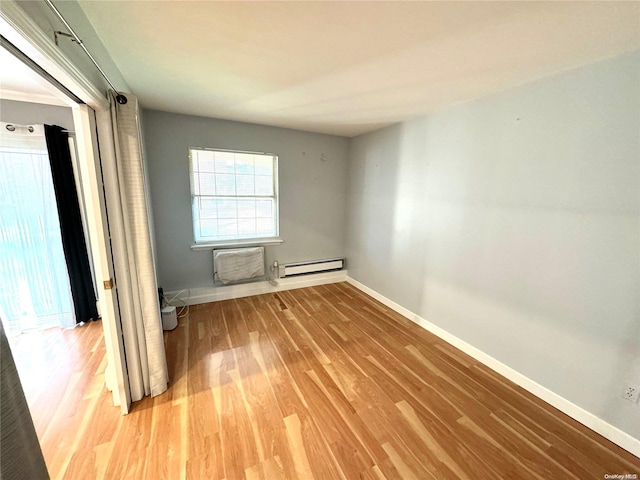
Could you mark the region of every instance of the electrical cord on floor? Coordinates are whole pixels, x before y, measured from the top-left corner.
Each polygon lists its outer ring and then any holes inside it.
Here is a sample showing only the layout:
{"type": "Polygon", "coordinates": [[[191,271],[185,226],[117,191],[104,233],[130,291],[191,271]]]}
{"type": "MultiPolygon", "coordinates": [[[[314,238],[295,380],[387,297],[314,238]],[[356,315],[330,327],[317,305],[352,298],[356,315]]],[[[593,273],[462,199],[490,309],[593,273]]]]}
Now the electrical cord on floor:
{"type": "Polygon", "coordinates": [[[169,299],[163,294],[163,300],[166,305],[172,306],[176,307],[177,313],[177,318],[183,318],[189,315],[189,307],[188,302],[190,298],[190,289],[183,289],[169,299]],[[187,296],[186,300],[179,298],[182,293],[187,292],[187,296]],[[183,304],[175,304],[176,300],[183,304]]]}

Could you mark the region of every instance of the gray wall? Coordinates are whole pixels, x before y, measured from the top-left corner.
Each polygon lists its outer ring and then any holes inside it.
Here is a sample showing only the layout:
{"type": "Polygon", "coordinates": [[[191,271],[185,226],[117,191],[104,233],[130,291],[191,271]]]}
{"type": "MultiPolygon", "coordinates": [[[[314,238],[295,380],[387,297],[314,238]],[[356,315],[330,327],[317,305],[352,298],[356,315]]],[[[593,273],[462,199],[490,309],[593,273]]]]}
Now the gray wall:
{"type": "Polygon", "coordinates": [[[74,132],[73,114],[71,108],[8,100],[3,100],[0,100],[0,120],[6,122],[14,123],[22,125],[37,124],[41,124],[58,125],[74,132]]]}
{"type": "Polygon", "coordinates": [[[192,251],[193,237],[189,176],[188,149],[192,147],[208,147],[233,150],[264,151],[277,154],[279,158],[280,236],[286,241],[282,245],[266,247],[267,264],[276,260],[283,263],[343,256],[345,252],[344,243],[348,138],[192,116],[145,110],[142,115],[156,239],[158,284],[166,290],[212,286],[212,250],[192,251]]]}
{"type": "Polygon", "coordinates": [[[640,53],[636,52],[551,77],[421,118],[353,139],[350,145],[347,248],[350,276],[462,339],[542,385],[640,439],[640,407],[620,398],[626,379],[640,385],[640,53]]]}

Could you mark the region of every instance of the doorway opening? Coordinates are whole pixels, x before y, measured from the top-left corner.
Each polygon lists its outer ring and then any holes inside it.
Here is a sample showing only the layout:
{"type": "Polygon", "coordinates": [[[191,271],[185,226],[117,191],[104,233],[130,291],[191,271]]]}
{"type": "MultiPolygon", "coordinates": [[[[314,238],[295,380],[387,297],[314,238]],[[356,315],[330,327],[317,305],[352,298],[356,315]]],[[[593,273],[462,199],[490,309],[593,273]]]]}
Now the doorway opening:
{"type": "MultiPolygon", "coordinates": [[[[62,343],[69,347],[71,334],[64,335],[66,340],[61,342],[62,336],[50,329],[73,329],[77,324],[67,265],[63,248],[61,230],[47,145],[44,129],[44,124],[59,125],[68,136],[68,144],[73,170],[71,181],[76,187],[81,219],[81,227],[90,269],[90,286],[96,307],[96,279],[87,227],[87,211],[81,178],[82,165],[78,161],[73,110],[78,104],[4,48],[0,47],[0,62],[3,66],[0,77],[0,200],[0,317],[10,342],[18,354],[25,350],[26,363],[17,355],[19,371],[29,372],[31,378],[22,378],[25,386],[41,383],[51,371],[47,366],[47,359],[51,359],[51,346],[62,343]],[[39,358],[44,361],[40,369],[32,368],[39,358]]],[[[57,360],[49,363],[52,368],[61,364],[57,360]]]]}
{"type": "MultiPolygon", "coordinates": [[[[72,172],[61,175],[65,182],[72,177],[80,178],[78,196],[85,203],[85,214],[82,219],[85,233],[89,240],[86,244],[88,256],[93,260],[93,268],[87,276],[87,281],[77,282],[74,265],[67,261],[74,297],[78,284],[94,291],[87,297],[94,298],[96,292],[99,308],[96,312],[96,301],[74,302],[74,310],[80,305],[93,305],[91,315],[87,316],[76,310],[76,319],[101,317],[102,321],[97,323],[101,328],[106,355],[104,383],[111,392],[112,405],[119,406],[122,414],[128,413],[131,400],[124,348],[114,265],[112,254],[110,233],[119,232],[119,224],[110,228],[107,215],[107,198],[117,206],[119,195],[116,189],[107,187],[115,180],[110,177],[105,183],[101,159],[102,147],[106,145],[106,164],[112,160],[111,118],[108,99],[104,97],[103,86],[96,83],[66,55],[42,29],[38,21],[48,17],[47,8],[28,12],[13,2],[7,2],[0,12],[0,49],[14,55],[11,63],[2,62],[4,68],[0,71],[1,97],[28,105],[41,104],[63,106],[71,110],[72,118],[67,125],[45,114],[10,121],[27,126],[33,123],[61,126],[71,132],[75,131],[76,148],[67,149],[67,157],[77,150],[77,162],[72,172]],[[18,70],[26,75],[17,75],[18,70]]],[[[59,137],[55,148],[48,149],[59,153],[61,143],[59,137]]],[[[64,217],[63,209],[59,209],[60,218],[64,217]]],[[[3,107],[1,111],[3,118],[6,111],[3,107]]],[[[72,229],[82,232],[83,227],[72,229]]],[[[52,163],[55,172],[57,164],[52,163]]],[[[71,166],[72,158],[67,163],[71,166]]]]}
{"type": "MultiPolygon", "coordinates": [[[[0,133],[0,312],[6,332],[10,335],[53,327],[73,328],[79,319],[75,316],[73,298],[65,255],[49,155],[43,125],[31,120],[40,121],[45,113],[59,118],[56,123],[72,123],[72,114],[69,108],[33,103],[26,103],[2,99],[0,133]],[[29,119],[26,125],[19,123],[21,119],[29,119]]],[[[81,185],[77,173],[79,169],[73,136],[68,136],[68,147],[73,164],[73,178],[70,184],[80,191],[81,185]]],[[[80,246],[89,263],[91,282],[89,290],[95,303],[96,295],[94,269],[87,248],[80,246]]],[[[85,210],[82,195],[78,195],[82,227],[81,238],[88,247],[85,210]]]]}

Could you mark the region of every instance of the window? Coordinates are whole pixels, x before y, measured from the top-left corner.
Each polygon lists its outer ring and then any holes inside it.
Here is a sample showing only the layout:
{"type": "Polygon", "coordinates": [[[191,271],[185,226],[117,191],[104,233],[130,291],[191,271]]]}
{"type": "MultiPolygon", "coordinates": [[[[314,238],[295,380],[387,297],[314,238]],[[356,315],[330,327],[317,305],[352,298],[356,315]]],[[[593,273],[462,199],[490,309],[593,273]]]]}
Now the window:
{"type": "Polygon", "coordinates": [[[194,234],[196,244],[249,239],[261,239],[278,237],[277,159],[276,155],[193,148],[189,150],[194,234]]]}
{"type": "Polygon", "coordinates": [[[0,246],[0,315],[4,327],[10,334],[17,334],[27,330],[49,328],[53,326],[68,328],[75,326],[74,306],[62,242],[62,236],[52,175],[43,126],[35,125],[27,127],[12,125],[10,130],[3,121],[0,133],[0,246]]]}

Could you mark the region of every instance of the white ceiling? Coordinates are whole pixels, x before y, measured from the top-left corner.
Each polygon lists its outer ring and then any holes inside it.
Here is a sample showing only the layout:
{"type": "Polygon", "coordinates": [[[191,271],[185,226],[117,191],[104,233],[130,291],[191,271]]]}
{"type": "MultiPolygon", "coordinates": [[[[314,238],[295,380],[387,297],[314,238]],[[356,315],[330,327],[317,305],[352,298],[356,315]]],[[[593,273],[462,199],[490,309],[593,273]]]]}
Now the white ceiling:
{"type": "Polygon", "coordinates": [[[92,1],[78,1],[133,92],[147,108],[342,135],[352,136],[470,99],[479,97],[569,68],[640,48],[640,2],[338,2],[92,1]]]}
{"type": "Polygon", "coordinates": [[[66,106],[70,105],[64,94],[5,49],[0,47],[0,86],[0,98],[4,99],[53,105],[66,106]]]}

